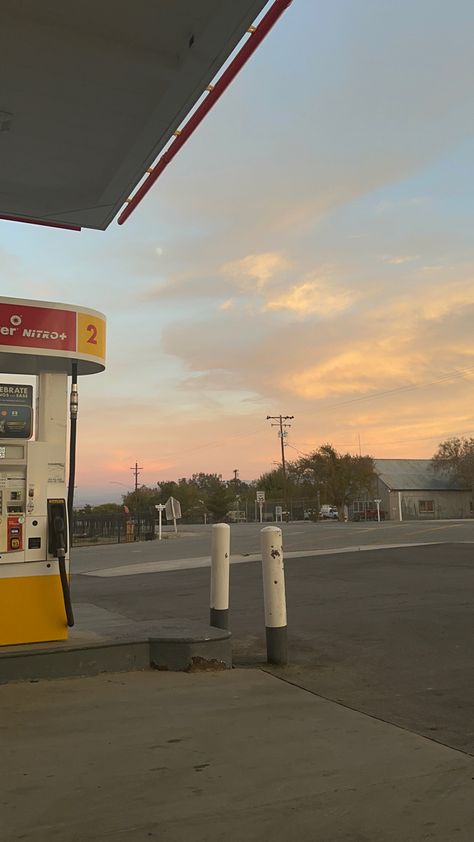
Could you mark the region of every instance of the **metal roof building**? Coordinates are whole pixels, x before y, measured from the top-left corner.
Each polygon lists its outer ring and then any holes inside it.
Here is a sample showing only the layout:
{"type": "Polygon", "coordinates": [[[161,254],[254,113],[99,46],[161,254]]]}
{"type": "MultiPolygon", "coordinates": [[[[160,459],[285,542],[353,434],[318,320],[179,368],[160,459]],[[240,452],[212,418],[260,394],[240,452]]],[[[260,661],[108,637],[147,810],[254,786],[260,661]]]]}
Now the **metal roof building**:
{"type": "Polygon", "coordinates": [[[457,478],[453,472],[444,470],[437,471],[433,468],[432,461],[427,459],[374,459],[377,478],[377,496],[381,501],[381,506],[385,518],[393,520],[444,519],[457,519],[473,517],[472,489],[467,484],[457,478]]]}
{"type": "Polygon", "coordinates": [[[375,469],[380,480],[391,490],[430,490],[434,491],[455,490],[469,490],[469,486],[449,471],[434,470],[431,459],[375,459],[375,469]]]}

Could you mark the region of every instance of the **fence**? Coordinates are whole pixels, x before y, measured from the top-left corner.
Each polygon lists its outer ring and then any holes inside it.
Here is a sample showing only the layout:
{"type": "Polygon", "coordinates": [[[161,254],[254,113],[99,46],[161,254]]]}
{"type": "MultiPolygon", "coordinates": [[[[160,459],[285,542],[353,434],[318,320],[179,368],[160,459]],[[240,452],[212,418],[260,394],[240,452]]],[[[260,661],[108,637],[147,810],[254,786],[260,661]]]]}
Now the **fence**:
{"type": "MultiPolygon", "coordinates": [[[[157,520],[156,513],[152,511],[138,514],[113,513],[108,515],[100,514],[81,514],[74,512],[72,521],[71,546],[85,546],[93,544],[131,543],[136,541],[151,540],[155,538],[157,520]]],[[[319,510],[314,499],[290,500],[286,511],[283,500],[267,500],[263,505],[263,522],[268,523],[276,522],[276,507],[282,506],[284,520],[317,520],[319,510]]],[[[238,522],[258,522],[260,516],[258,503],[242,503],[238,511],[238,522]]],[[[183,517],[181,523],[190,524],[202,524],[206,521],[209,525],[214,521],[208,516],[199,515],[195,517],[183,517]]],[[[168,525],[164,527],[164,533],[174,527],[168,525]]],[[[231,517],[227,517],[228,522],[237,522],[231,517]]]]}
{"type": "Polygon", "coordinates": [[[129,543],[142,540],[151,540],[155,538],[155,513],[143,514],[80,515],[74,512],[72,520],[71,539],[72,546],[80,546],[93,544],[120,543],[129,543]]]}
{"type": "MultiPolygon", "coordinates": [[[[294,521],[303,520],[317,520],[319,511],[316,500],[309,498],[289,499],[286,507],[283,499],[267,500],[262,504],[262,521],[269,523],[276,521],[276,511],[277,507],[281,507],[284,520],[294,521]]],[[[260,518],[259,504],[255,502],[246,505],[245,512],[245,520],[249,522],[258,522],[260,518]]]]}

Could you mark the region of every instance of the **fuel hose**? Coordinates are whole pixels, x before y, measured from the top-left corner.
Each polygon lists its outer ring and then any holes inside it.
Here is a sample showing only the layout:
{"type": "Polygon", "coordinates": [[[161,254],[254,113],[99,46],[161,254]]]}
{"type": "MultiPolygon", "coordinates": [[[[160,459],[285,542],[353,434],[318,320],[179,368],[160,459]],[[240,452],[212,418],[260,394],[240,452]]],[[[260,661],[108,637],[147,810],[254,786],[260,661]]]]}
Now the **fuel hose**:
{"type": "MultiPolygon", "coordinates": [[[[70,398],[70,426],[69,449],[69,470],[67,504],[67,511],[69,531],[70,536],[72,529],[73,507],[75,479],[78,401],[77,376],[77,361],[73,361],[71,372],[72,376],[70,398]]],[[[61,518],[55,518],[55,527],[58,538],[58,549],[57,553],[63,597],[68,627],[74,626],[74,617],[71,600],[70,583],[66,570],[65,549],[66,544],[65,537],[65,526],[61,518]],[[62,532],[60,528],[62,524],[62,532]]]]}

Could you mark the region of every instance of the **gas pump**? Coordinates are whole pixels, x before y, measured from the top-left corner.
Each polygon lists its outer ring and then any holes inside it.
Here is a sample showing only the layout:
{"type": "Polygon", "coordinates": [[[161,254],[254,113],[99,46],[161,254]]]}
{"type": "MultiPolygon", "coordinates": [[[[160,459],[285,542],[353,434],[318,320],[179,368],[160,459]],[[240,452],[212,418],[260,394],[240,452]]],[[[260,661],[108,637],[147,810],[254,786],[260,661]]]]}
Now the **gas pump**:
{"type": "Polygon", "coordinates": [[[75,462],[75,444],[77,409],[77,375],[101,372],[105,367],[105,317],[98,312],[63,304],[0,298],[0,460],[0,645],[26,643],[67,639],[67,630],[74,622],[69,586],[69,553],[75,462]],[[36,389],[30,384],[4,382],[3,375],[34,375],[36,389]],[[68,379],[71,375],[70,410],[69,487],[66,482],[68,415],[68,379]]]}

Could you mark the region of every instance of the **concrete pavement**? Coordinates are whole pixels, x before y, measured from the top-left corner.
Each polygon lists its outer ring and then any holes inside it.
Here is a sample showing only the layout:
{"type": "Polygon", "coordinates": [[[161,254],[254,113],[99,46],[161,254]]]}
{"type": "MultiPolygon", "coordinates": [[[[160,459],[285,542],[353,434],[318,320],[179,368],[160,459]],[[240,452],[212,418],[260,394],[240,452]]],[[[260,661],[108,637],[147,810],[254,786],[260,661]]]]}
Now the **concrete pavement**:
{"type": "MultiPolygon", "coordinates": [[[[318,531],[288,524],[286,568],[291,665],[271,672],[266,666],[260,565],[243,554],[258,538],[258,528],[241,536],[239,564],[231,566],[231,619],[236,663],[257,668],[188,675],[148,671],[0,686],[2,763],[0,767],[0,842],[95,842],[122,839],[137,842],[155,838],[163,842],[291,842],[471,842],[474,837],[474,749],[472,651],[474,549],[470,543],[473,524],[429,524],[444,537],[464,535],[463,543],[427,544],[426,524],[385,532],[399,543],[390,549],[360,549],[364,532],[354,529],[351,552],[333,552],[351,532],[330,523],[318,531]],[[402,547],[402,539],[419,526],[416,546],[402,547]],[[320,554],[324,534],[328,555],[320,554]]],[[[134,575],[121,575],[120,567],[143,554],[137,545],[80,550],[101,572],[109,568],[120,575],[73,575],[73,597],[79,618],[85,609],[106,624],[172,620],[178,616],[202,623],[208,618],[209,570],[188,564],[197,548],[192,536],[182,541],[145,544],[141,547],[183,566],[164,572],[141,572],[138,558],[134,575]]],[[[382,533],[372,525],[374,544],[382,533]]],[[[203,548],[208,533],[197,537],[203,548]]]]}
{"type": "Polygon", "coordinates": [[[259,670],[236,670],[226,673],[191,675],[145,672],[0,687],[2,747],[0,774],[1,810],[0,839],[4,842],[104,842],[111,840],[177,842],[316,842],[471,842],[474,837],[474,758],[322,698],[259,670]]]}
{"type": "MultiPolygon", "coordinates": [[[[329,698],[466,751],[474,752],[474,677],[472,672],[474,548],[471,544],[441,544],[286,559],[286,573],[290,655],[289,678],[300,685],[329,698]]],[[[200,623],[207,622],[209,607],[209,569],[193,569],[106,578],[78,575],[73,580],[74,603],[88,603],[137,621],[161,621],[181,617],[200,623]]],[[[261,570],[258,562],[246,562],[231,566],[231,624],[235,664],[260,665],[265,662],[265,641],[261,570]]]]}

